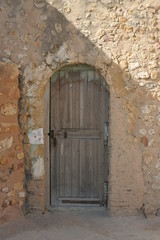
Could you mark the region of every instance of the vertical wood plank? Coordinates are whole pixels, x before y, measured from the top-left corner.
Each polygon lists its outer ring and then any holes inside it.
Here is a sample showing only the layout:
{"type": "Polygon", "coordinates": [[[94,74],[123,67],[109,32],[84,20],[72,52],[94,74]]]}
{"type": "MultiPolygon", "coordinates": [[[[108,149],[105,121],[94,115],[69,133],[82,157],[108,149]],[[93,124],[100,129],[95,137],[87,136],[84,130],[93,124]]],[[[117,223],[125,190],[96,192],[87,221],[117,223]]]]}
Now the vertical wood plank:
{"type": "Polygon", "coordinates": [[[80,119],[80,88],[79,90],[80,82],[80,73],[78,72],[73,72],[73,80],[72,84],[73,88],[73,101],[72,99],[73,103],[73,110],[72,114],[73,118],[73,122],[72,124],[73,128],[79,128],[80,124],[79,125],[80,119]]]}
{"type": "Polygon", "coordinates": [[[88,178],[89,176],[88,185],[88,197],[91,197],[92,198],[94,194],[93,188],[94,184],[94,179],[93,175],[94,173],[94,163],[93,148],[93,139],[89,139],[91,140],[88,140],[88,173],[89,171],[88,178]]]}
{"type": "Polygon", "coordinates": [[[69,72],[69,77],[68,75],[69,79],[69,84],[68,82],[69,86],[68,85],[69,96],[68,111],[69,116],[68,117],[69,120],[68,125],[67,127],[70,128],[72,128],[73,124],[73,81],[72,72],[69,72]]]}
{"type": "Polygon", "coordinates": [[[60,74],[60,118],[61,126],[59,127],[63,128],[67,128],[69,124],[69,118],[68,120],[69,116],[68,111],[69,102],[68,85],[67,81],[68,73],[64,72],[66,71],[61,71],[60,74]]]}
{"type": "Polygon", "coordinates": [[[88,71],[88,97],[87,95],[88,101],[88,123],[87,125],[89,129],[92,129],[94,126],[94,71],[92,70],[93,71],[88,71]]]}
{"type": "Polygon", "coordinates": [[[72,156],[71,154],[72,152],[72,140],[64,140],[65,144],[65,197],[71,197],[71,190],[72,188],[71,183],[72,171],[72,167],[71,162],[72,164],[72,158],[71,160],[72,156]]]}
{"type": "Polygon", "coordinates": [[[80,128],[83,128],[84,126],[84,81],[80,79],[80,128]]]}
{"type": "Polygon", "coordinates": [[[86,171],[87,173],[86,169],[87,171],[86,166],[86,140],[80,140],[80,151],[79,156],[80,154],[80,161],[79,159],[80,163],[80,197],[82,197],[82,198],[86,196],[86,171]]]}
{"type": "Polygon", "coordinates": [[[79,140],[75,139],[74,141],[73,139],[72,148],[72,171],[71,175],[72,179],[72,197],[80,197],[79,190],[79,140]]]}
{"type": "Polygon", "coordinates": [[[63,197],[65,196],[65,154],[66,148],[65,144],[63,140],[60,140],[59,147],[60,147],[59,154],[59,159],[56,160],[59,161],[59,169],[58,167],[59,171],[58,174],[57,179],[59,179],[59,181],[57,181],[57,184],[59,189],[58,191],[60,195],[58,196],[63,197]]]}

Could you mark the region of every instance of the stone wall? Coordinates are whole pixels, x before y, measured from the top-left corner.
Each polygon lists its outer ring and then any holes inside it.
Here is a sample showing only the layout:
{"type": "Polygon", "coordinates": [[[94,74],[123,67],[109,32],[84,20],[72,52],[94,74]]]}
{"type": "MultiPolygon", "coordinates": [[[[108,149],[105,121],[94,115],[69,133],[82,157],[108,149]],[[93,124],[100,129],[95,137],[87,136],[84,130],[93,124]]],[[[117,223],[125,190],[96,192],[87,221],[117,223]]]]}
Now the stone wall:
{"type": "Polygon", "coordinates": [[[10,217],[14,214],[19,215],[21,214],[21,209],[25,199],[24,182],[24,156],[22,142],[22,136],[20,135],[20,131],[18,121],[18,100],[20,96],[18,86],[18,75],[19,73],[16,65],[8,63],[0,63],[0,222],[4,215],[10,217]],[[11,207],[15,210],[10,211],[11,207]]]}
{"type": "Polygon", "coordinates": [[[47,83],[56,70],[63,66],[70,64],[83,63],[94,66],[106,80],[110,88],[110,134],[109,138],[110,158],[109,193],[109,209],[112,214],[137,214],[142,210],[146,212],[155,214],[160,207],[160,154],[159,149],[160,105],[160,30],[160,5],[159,0],[112,0],[91,1],[79,0],[64,1],[48,0],[8,1],[1,0],[0,5],[1,45],[0,54],[2,61],[16,64],[20,72],[19,84],[21,96],[19,111],[20,128],[23,135],[23,141],[25,156],[26,192],[27,190],[26,205],[28,209],[42,209],[46,208],[45,195],[45,185],[48,178],[49,156],[44,153],[44,144],[47,144],[47,131],[43,115],[47,108],[43,99],[47,83]]]}

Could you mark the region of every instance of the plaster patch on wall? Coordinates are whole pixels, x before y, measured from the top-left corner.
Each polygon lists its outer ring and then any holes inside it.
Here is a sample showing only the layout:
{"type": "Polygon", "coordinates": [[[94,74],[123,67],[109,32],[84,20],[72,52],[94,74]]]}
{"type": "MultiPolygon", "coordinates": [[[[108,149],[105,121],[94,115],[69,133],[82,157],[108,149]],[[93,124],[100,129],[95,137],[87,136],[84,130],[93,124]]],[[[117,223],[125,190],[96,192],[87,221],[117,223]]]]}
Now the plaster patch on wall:
{"type": "Polygon", "coordinates": [[[30,144],[43,144],[44,142],[43,128],[39,128],[39,129],[34,130],[29,133],[28,132],[28,136],[30,144]]]}
{"type": "Polygon", "coordinates": [[[43,177],[44,173],[44,159],[40,156],[37,157],[39,158],[35,158],[32,162],[32,166],[31,170],[33,178],[34,179],[39,179],[43,177]]]}

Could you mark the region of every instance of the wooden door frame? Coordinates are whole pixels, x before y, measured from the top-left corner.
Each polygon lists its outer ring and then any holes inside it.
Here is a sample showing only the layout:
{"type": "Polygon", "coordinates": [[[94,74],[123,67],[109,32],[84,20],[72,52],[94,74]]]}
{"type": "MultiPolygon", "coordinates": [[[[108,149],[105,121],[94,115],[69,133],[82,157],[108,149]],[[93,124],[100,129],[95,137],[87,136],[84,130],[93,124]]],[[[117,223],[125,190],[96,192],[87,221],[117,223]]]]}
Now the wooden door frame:
{"type": "MultiPolygon", "coordinates": [[[[46,86],[46,88],[43,99],[44,103],[44,150],[45,168],[45,186],[46,192],[44,202],[45,200],[45,207],[49,210],[53,210],[54,207],[51,204],[51,151],[50,142],[48,134],[50,130],[50,117],[51,99],[51,79],[57,71],[61,69],[64,69],[68,66],[64,66],[56,71],[54,73],[50,78],[46,86]]],[[[98,72],[93,66],[90,66],[91,67],[96,71],[98,72]]],[[[109,86],[108,88],[108,94],[110,95],[109,86]]],[[[70,65],[70,67],[77,65],[78,64],[73,64],[75,65],[70,65]]],[[[88,64],[83,64],[87,66],[88,64]]],[[[108,98],[110,102],[110,97],[108,98]]],[[[100,75],[101,77],[101,75],[99,72],[100,75]]],[[[109,104],[108,105],[109,107],[109,104]]],[[[109,115],[109,112],[108,113],[109,115]]],[[[109,132],[109,129],[108,130],[109,132]]],[[[109,149],[108,150],[109,152],[109,149]]],[[[109,162],[109,159],[108,160],[109,162]]]]}

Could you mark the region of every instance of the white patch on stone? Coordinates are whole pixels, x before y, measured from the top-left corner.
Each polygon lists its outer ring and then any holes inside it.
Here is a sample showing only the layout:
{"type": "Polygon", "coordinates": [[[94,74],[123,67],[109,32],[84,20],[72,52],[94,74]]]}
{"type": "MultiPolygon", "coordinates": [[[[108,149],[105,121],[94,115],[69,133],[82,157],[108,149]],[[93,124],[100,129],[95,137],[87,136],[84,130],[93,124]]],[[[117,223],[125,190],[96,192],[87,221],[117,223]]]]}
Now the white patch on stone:
{"type": "Polygon", "coordinates": [[[140,129],[139,132],[140,134],[145,135],[146,135],[146,131],[147,133],[146,129],[140,129]]]}
{"type": "Polygon", "coordinates": [[[140,64],[137,62],[133,63],[130,63],[129,66],[129,70],[134,70],[140,67],[140,64]]]}
{"type": "Polygon", "coordinates": [[[35,159],[32,161],[32,166],[31,170],[33,178],[35,179],[39,179],[43,177],[44,173],[44,160],[41,156],[37,156],[39,157],[35,159]]]}
{"type": "Polygon", "coordinates": [[[5,187],[1,189],[1,192],[4,193],[8,193],[9,189],[8,187],[5,187]]]}
{"type": "Polygon", "coordinates": [[[30,133],[28,133],[28,136],[30,144],[43,144],[44,143],[44,139],[43,128],[39,128],[39,129],[34,130],[30,133]]]}
{"type": "Polygon", "coordinates": [[[138,78],[143,79],[148,79],[149,77],[149,76],[148,72],[139,72],[138,74],[138,78]]]}
{"type": "Polygon", "coordinates": [[[5,138],[4,140],[0,141],[0,152],[3,151],[7,150],[8,149],[12,146],[13,142],[13,136],[9,138],[5,138]]]}

